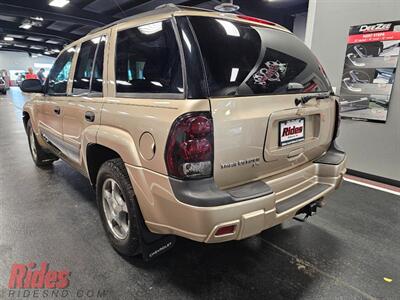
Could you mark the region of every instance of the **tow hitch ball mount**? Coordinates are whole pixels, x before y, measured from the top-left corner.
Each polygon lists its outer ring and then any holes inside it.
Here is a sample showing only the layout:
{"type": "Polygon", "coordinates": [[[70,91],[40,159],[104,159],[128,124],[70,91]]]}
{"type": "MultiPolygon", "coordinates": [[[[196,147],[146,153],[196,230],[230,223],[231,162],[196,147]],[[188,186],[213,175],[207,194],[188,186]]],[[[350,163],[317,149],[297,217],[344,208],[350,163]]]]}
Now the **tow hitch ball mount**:
{"type": "Polygon", "coordinates": [[[321,198],[309,204],[302,208],[297,212],[295,217],[293,219],[298,220],[296,221],[304,222],[308,219],[307,218],[315,214],[316,214],[317,210],[318,207],[322,207],[326,204],[325,203],[323,200],[323,198],[321,198]],[[301,214],[302,214],[306,215],[302,218],[296,216],[301,214]]]}

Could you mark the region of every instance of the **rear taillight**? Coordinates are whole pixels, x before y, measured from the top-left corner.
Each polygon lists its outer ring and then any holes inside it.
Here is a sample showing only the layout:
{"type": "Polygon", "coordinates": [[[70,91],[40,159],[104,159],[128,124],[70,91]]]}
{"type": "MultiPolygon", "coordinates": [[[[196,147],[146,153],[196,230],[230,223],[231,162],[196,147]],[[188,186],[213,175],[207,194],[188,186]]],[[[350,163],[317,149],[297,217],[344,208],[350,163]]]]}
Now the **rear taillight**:
{"type": "Polygon", "coordinates": [[[340,107],[339,98],[337,97],[335,97],[335,124],[333,136],[333,140],[335,140],[339,135],[339,131],[341,119],[340,112],[340,107]]]}
{"type": "Polygon", "coordinates": [[[198,112],[194,113],[188,113],[183,115],[176,119],[171,128],[166,147],[165,159],[169,176],[181,179],[190,179],[211,177],[213,170],[213,123],[209,112],[198,112]]]}

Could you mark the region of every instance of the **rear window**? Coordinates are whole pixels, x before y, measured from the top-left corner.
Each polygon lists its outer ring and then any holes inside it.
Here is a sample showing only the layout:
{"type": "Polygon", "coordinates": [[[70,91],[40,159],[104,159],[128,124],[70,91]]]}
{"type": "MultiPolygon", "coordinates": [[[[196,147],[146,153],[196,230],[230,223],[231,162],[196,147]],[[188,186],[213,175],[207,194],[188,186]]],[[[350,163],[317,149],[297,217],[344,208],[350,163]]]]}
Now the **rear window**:
{"type": "Polygon", "coordinates": [[[198,40],[204,61],[210,93],[210,96],[244,96],[293,93],[299,93],[299,90],[288,90],[288,83],[298,83],[303,85],[304,89],[300,91],[304,93],[329,91],[330,86],[316,58],[304,44],[291,34],[277,30],[250,25],[242,22],[236,22],[228,20],[203,17],[189,17],[198,40]]]}
{"type": "Polygon", "coordinates": [[[173,28],[170,20],[159,22],[144,25],[118,32],[117,38],[116,57],[116,87],[117,95],[121,97],[128,97],[132,94],[140,93],[149,94],[183,94],[183,89],[182,68],[178,46],[173,28]]]}

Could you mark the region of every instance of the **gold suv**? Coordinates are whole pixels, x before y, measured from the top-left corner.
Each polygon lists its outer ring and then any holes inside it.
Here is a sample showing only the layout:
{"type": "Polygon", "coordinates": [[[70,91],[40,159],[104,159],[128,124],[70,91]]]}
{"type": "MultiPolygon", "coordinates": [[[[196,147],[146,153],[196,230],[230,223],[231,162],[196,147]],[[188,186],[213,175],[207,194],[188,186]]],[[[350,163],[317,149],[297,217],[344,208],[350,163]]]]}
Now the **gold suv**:
{"type": "Polygon", "coordinates": [[[302,213],[309,215],[321,206],[323,197],[338,187],[345,172],[345,154],[334,146],[339,124],[338,102],[322,67],[307,47],[289,31],[274,23],[243,15],[228,14],[170,5],[166,5],[152,11],[119,21],[97,30],[66,47],[59,55],[44,86],[36,80],[25,80],[20,89],[35,94],[23,108],[23,118],[34,162],[39,166],[47,165],[60,158],[85,175],[96,189],[99,210],[104,227],[114,248],[124,255],[144,254],[147,259],[153,257],[172,247],[175,235],[201,242],[214,243],[247,238],[302,213]]]}

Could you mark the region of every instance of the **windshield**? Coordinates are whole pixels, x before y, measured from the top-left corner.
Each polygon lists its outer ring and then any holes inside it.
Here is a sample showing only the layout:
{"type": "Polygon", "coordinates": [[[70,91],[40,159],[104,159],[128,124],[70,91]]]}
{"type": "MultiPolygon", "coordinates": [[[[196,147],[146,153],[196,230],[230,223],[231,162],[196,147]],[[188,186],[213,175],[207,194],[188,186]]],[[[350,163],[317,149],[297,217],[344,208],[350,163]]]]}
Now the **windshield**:
{"type": "Polygon", "coordinates": [[[316,58],[304,44],[293,35],[283,31],[250,25],[246,23],[206,17],[189,17],[198,41],[206,70],[210,96],[242,96],[276,94],[321,92],[330,91],[330,86],[316,58]],[[300,85],[292,85],[296,82],[300,85]],[[298,89],[302,85],[304,89],[298,89]]]}

